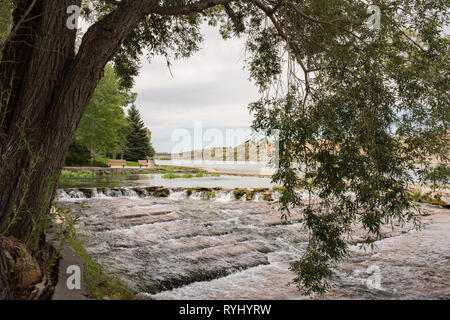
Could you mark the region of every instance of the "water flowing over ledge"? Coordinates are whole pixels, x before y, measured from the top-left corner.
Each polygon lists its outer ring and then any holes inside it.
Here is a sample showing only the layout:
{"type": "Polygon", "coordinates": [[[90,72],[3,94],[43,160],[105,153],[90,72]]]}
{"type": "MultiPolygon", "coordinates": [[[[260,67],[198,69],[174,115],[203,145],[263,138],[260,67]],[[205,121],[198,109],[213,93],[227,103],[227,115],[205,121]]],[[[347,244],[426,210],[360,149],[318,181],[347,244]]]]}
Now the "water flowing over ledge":
{"type": "MultiPolygon", "coordinates": [[[[303,299],[295,287],[285,286],[296,276],[289,271],[290,263],[300,258],[306,248],[308,236],[300,216],[294,213],[286,221],[280,218],[279,204],[275,201],[260,201],[266,191],[270,191],[272,197],[276,197],[273,190],[228,189],[188,188],[166,188],[153,186],[140,190],[135,187],[72,189],[59,190],[59,204],[80,217],[80,228],[85,236],[85,246],[90,255],[110,274],[118,275],[141,294],[157,299],[303,299]]],[[[450,274],[448,267],[448,253],[450,249],[450,210],[440,207],[424,205],[424,211],[431,215],[424,217],[425,230],[417,231],[410,225],[383,228],[385,240],[377,241],[375,250],[362,250],[357,246],[351,246],[352,255],[349,260],[338,265],[336,271],[340,278],[336,280],[336,288],[327,294],[329,299],[341,298],[374,299],[449,298],[450,274]],[[367,285],[373,277],[368,271],[379,269],[381,280],[381,289],[370,289],[367,285]]],[[[354,243],[365,237],[365,231],[355,225],[354,243]]]]}
{"type": "Polygon", "coordinates": [[[56,195],[57,201],[76,201],[94,198],[98,199],[117,198],[151,198],[158,197],[166,198],[173,200],[189,199],[196,200],[210,200],[220,202],[227,202],[236,200],[249,201],[267,201],[271,202],[279,200],[280,191],[267,188],[246,188],[224,189],[219,187],[209,188],[200,187],[188,188],[167,188],[160,186],[151,186],[149,187],[129,187],[107,188],[103,187],[95,188],[72,188],[58,189],[56,195]]]}

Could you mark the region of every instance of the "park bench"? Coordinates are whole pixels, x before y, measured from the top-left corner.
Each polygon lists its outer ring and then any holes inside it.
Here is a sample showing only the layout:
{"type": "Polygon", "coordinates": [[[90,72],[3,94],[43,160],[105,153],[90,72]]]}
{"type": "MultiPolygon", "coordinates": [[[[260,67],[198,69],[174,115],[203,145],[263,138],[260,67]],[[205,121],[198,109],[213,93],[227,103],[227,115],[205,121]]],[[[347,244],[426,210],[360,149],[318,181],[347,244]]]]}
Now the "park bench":
{"type": "Polygon", "coordinates": [[[141,169],[142,166],[148,167],[148,161],[146,160],[138,160],[138,163],[141,169]]]}
{"type": "Polygon", "coordinates": [[[155,167],[155,163],[153,159],[149,159],[151,160],[138,160],[138,163],[140,167],[144,166],[148,168],[153,168],[155,167]]]}
{"type": "Polygon", "coordinates": [[[111,166],[116,165],[120,165],[124,167],[126,166],[126,160],[113,160],[109,159],[108,161],[108,165],[111,166]]]}

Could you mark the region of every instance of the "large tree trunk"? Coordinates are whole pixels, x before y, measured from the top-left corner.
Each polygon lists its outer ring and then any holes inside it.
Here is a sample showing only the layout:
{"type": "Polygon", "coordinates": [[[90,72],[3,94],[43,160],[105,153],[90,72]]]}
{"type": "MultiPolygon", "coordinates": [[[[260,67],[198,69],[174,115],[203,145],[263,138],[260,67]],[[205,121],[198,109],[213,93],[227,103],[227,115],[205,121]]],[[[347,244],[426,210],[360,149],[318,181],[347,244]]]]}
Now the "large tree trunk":
{"type": "MultiPolygon", "coordinates": [[[[104,66],[119,49],[126,36],[142,17],[142,12],[137,5],[124,4],[89,29],[76,56],[74,50],[76,31],[66,28],[67,15],[66,10],[69,5],[80,5],[81,0],[43,0],[37,2],[17,32],[5,47],[0,66],[0,82],[2,91],[11,89],[11,97],[8,103],[2,100],[0,114],[0,234],[12,236],[26,243],[31,250],[37,250],[42,236],[41,225],[48,212],[55,193],[56,183],[60,173],[71,138],[103,73],[104,66]]],[[[8,280],[3,264],[3,254],[0,248],[0,299],[10,297],[10,290],[2,285],[8,280]]],[[[16,25],[34,1],[20,1],[23,5],[15,10],[14,17],[16,25]]]]}
{"type": "Polygon", "coordinates": [[[6,261],[5,257],[3,253],[2,243],[2,239],[0,236],[0,299],[10,299],[11,297],[11,290],[9,285],[8,272],[6,261]]]}
{"type": "MultiPolygon", "coordinates": [[[[71,132],[70,128],[61,128],[55,121],[57,110],[55,106],[55,90],[64,78],[66,70],[74,56],[74,47],[75,31],[65,28],[66,16],[57,12],[65,12],[67,7],[72,1],[64,0],[51,3],[48,1],[38,1],[29,15],[30,21],[22,23],[17,33],[6,46],[3,55],[3,59],[0,69],[1,82],[3,90],[11,89],[11,98],[6,106],[6,120],[3,125],[4,134],[0,151],[1,162],[0,171],[1,179],[0,208],[0,230],[24,242],[28,240],[34,223],[38,222],[41,214],[45,213],[50,203],[55,181],[65,148],[65,141],[71,132]]],[[[27,6],[16,9],[14,22],[18,23],[20,18],[27,6]]]]}

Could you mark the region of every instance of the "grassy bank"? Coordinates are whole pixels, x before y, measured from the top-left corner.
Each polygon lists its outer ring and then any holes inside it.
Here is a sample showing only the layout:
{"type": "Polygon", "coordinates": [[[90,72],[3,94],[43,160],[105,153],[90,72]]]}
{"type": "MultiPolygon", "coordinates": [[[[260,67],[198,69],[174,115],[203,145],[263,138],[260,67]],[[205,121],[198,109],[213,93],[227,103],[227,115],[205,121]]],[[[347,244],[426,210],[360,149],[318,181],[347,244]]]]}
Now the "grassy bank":
{"type": "Polygon", "coordinates": [[[123,281],[117,277],[111,276],[105,273],[102,269],[90,256],[83,246],[83,240],[78,236],[68,238],[67,242],[81,257],[87,266],[84,270],[84,278],[87,284],[93,298],[99,300],[109,299],[116,300],[130,300],[143,299],[136,296],[138,293],[133,290],[123,281]]]}
{"type": "MultiPolygon", "coordinates": [[[[145,174],[149,174],[160,173],[164,174],[169,173],[184,173],[182,172],[190,173],[194,173],[205,172],[204,169],[189,167],[178,166],[162,165],[156,165],[155,168],[159,171],[152,171],[152,168],[148,168],[142,167],[140,173],[145,174]]],[[[101,158],[95,160],[101,164],[102,164],[101,168],[105,168],[109,167],[107,164],[107,158],[101,158]]],[[[138,163],[133,161],[127,161],[127,167],[135,167],[139,169],[140,167],[138,163]]],[[[86,170],[82,171],[83,173],[90,172],[90,168],[83,165],[73,165],[70,167],[86,167],[86,170]]],[[[63,170],[63,174],[66,173],[69,178],[72,171],[63,170]]],[[[121,168],[121,166],[117,166],[117,168],[121,168]]],[[[91,167],[94,168],[96,167],[91,167]]],[[[74,177],[76,176],[71,176],[74,177]]]]}
{"type": "MultiPolygon", "coordinates": [[[[108,162],[108,158],[98,158],[97,157],[96,162],[103,164],[105,167],[109,167],[108,162]]],[[[138,162],[132,161],[126,161],[126,166],[131,167],[139,167],[139,166],[138,162]]]]}
{"type": "Polygon", "coordinates": [[[168,173],[163,175],[162,178],[167,179],[186,178],[192,178],[211,177],[217,177],[221,175],[219,174],[211,174],[200,172],[199,173],[193,174],[190,173],[186,174],[182,174],[168,173]]]}
{"type": "Polygon", "coordinates": [[[205,172],[205,170],[203,169],[191,167],[176,166],[164,165],[156,165],[157,168],[161,168],[165,170],[161,172],[164,173],[172,173],[176,172],[179,173],[185,171],[185,172],[194,173],[198,173],[205,172]]]}

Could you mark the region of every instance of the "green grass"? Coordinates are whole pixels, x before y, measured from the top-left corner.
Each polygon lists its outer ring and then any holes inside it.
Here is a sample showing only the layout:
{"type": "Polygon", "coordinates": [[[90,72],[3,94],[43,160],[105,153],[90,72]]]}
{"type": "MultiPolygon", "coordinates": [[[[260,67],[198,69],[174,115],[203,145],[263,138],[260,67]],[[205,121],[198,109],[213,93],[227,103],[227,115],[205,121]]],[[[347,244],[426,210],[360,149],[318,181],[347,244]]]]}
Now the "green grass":
{"type": "Polygon", "coordinates": [[[81,257],[87,266],[85,269],[84,277],[92,295],[96,300],[101,300],[107,297],[114,300],[134,300],[138,299],[135,291],[129,288],[128,285],[118,278],[105,274],[101,268],[89,255],[83,246],[83,242],[81,239],[69,238],[68,242],[81,257]]]}
{"type": "Polygon", "coordinates": [[[79,172],[73,171],[63,170],[61,173],[61,178],[68,178],[72,179],[85,178],[91,178],[96,176],[96,174],[90,171],[77,171],[79,172]]]}
{"type": "MultiPolygon", "coordinates": [[[[138,162],[134,161],[126,161],[126,166],[133,167],[139,167],[139,166],[138,162]]],[[[95,160],[106,165],[107,166],[108,166],[108,162],[109,158],[98,158],[95,160]]]]}
{"type": "Polygon", "coordinates": [[[186,178],[192,178],[197,177],[195,178],[201,177],[220,176],[219,174],[211,174],[200,172],[199,172],[195,174],[189,174],[191,173],[185,174],[181,174],[169,173],[162,175],[162,178],[167,179],[186,178]]]}
{"type": "MultiPolygon", "coordinates": [[[[203,169],[188,167],[179,166],[161,165],[156,165],[156,168],[160,168],[164,169],[163,173],[167,173],[175,171],[180,171],[199,172],[204,172],[204,170],[203,169]]],[[[108,162],[109,158],[96,158],[96,162],[100,163],[106,167],[108,167],[108,162]]],[[[126,166],[133,167],[140,167],[137,161],[126,161],[126,166]]],[[[155,173],[157,172],[153,172],[149,171],[148,173],[155,173]]]]}
{"type": "Polygon", "coordinates": [[[109,159],[105,158],[97,158],[96,161],[105,165],[106,166],[108,166],[107,161],[109,159]]]}
{"type": "Polygon", "coordinates": [[[199,172],[204,172],[204,170],[202,169],[190,167],[177,166],[163,165],[158,165],[155,167],[162,168],[166,171],[164,172],[180,171],[199,172]]]}

